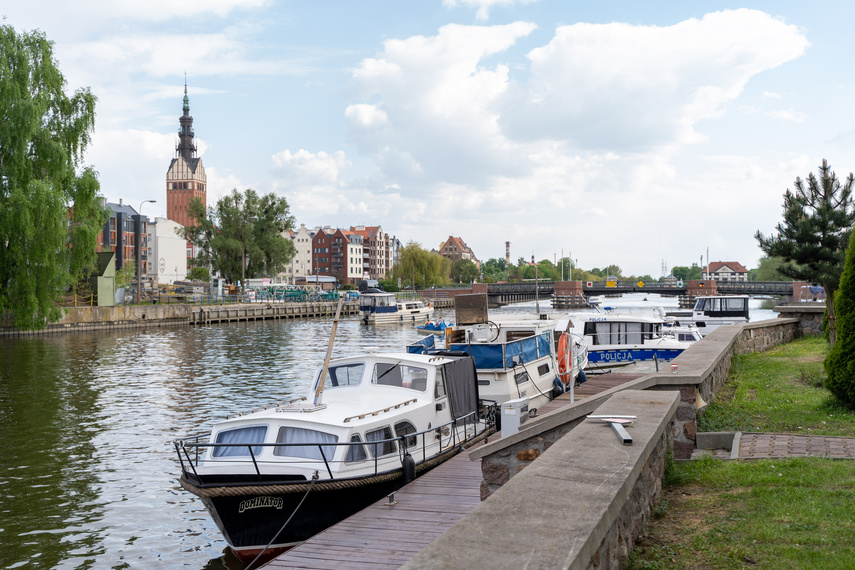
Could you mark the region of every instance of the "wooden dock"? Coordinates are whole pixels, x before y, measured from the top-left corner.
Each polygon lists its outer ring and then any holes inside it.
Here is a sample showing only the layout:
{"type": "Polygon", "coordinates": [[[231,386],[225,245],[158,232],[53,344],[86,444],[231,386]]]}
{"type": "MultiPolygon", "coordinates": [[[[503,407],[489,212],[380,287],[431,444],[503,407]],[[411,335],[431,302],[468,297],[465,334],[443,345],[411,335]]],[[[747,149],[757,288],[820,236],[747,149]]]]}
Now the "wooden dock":
{"type": "MultiPolygon", "coordinates": [[[[393,495],[398,504],[388,507],[386,498],[322,532],[296,547],[280,555],[262,567],[270,570],[297,568],[306,569],[331,569],[347,568],[380,570],[398,568],[429,544],[480,503],[481,461],[471,461],[467,453],[463,452],[400,489],[393,495]]],[[[575,390],[575,396],[580,400],[642,376],[642,374],[613,373],[588,376],[588,381],[575,390]]],[[[570,404],[569,392],[541,407],[539,415],[570,404]]],[[[490,439],[501,437],[495,433],[490,439]]]]}
{"type": "Polygon", "coordinates": [[[398,568],[476,506],[480,501],[480,484],[482,479],[480,461],[471,461],[467,453],[463,452],[405,486],[393,495],[398,504],[386,506],[386,498],[322,532],[269,562],[263,568],[272,569],[297,568],[327,569],[352,568],[389,569],[398,568]]]}

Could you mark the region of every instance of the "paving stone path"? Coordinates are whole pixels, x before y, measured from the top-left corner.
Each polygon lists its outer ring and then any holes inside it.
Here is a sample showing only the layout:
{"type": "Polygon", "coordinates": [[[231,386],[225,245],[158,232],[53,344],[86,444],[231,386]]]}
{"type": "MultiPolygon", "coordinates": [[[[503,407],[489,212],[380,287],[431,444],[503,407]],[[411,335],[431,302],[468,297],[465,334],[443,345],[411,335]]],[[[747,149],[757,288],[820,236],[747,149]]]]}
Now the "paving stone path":
{"type": "Polygon", "coordinates": [[[792,435],[792,434],[757,433],[742,433],[739,445],[738,458],[760,458],[803,457],[810,456],[855,459],[855,438],[792,435]]]}

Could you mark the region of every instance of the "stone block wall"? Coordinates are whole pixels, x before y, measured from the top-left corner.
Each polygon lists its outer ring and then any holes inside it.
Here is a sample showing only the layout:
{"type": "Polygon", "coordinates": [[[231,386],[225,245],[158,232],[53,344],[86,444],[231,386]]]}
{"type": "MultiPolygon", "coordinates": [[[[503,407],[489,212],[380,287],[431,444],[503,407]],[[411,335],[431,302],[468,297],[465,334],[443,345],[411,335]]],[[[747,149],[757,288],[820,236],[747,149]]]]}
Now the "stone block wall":
{"type": "Polygon", "coordinates": [[[617,569],[625,567],[627,560],[650,517],[651,508],[659,502],[668,455],[672,442],[670,436],[673,432],[673,428],[666,429],[644,464],[628,498],[623,504],[614,522],[610,527],[597,550],[586,567],[588,570],[617,569]]]}

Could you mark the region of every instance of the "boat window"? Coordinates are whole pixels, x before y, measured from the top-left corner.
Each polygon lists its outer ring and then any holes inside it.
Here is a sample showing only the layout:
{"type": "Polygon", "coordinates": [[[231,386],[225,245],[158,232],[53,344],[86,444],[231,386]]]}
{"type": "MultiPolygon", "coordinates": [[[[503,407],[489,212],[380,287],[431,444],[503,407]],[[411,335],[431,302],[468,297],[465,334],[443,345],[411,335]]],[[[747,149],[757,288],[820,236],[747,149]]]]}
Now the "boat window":
{"type": "Polygon", "coordinates": [[[332,460],[336,448],[334,444],[338,442],[338,436],[323,432],[303,428],[287,427],[282,426],[279,430],[276,443],[286,445],[278,445],[274,447],[274,455],[321,460],[332,460]],[[313,445],[295,445],[297,444],[315,444],[313,445]]]}
{"type": "Polygon", "coordinates": [[[386,363],[377,363],[374,368],[372,379],[373,384],[385,385],[406,388],[421,391],[425,391],[427,387],[428,371],[426,368],[414,366],[386,363]]]}
{"type": "MultiPolygon", "coordinates": [[[[240,444],[263,443],[266,436],[267,426],[264,425],[260,426],[252,426],[222,431],[217,434],[216,443],[221,444],[240,444]]],[[[250,456],[249,446],[243,445],[241,446],[229,446],[215,447],[213,453],[213,457],[229,457],[250,456]]],[[[252,446],[252,455],[256,456],[260,454],[262,450],[262,446],[252,446]]]]}
{"type": "Polygon", "coordinates": [[[438,368],[436,372],[435,397],[436,400],[443,398],[447,395],[443,369],[438,368]]]}
{"type": "Polygon", "coordinates": [[[535,335],[535,330],[522,330],[524,331],[516,330],[506,331],[506,342],[512,342],[521,339],[527,338],[535,335]]]}
{"type": "Polygon", "coordinates": [[[614,344],[642,344],[644,340],[648,340],[659,336],[660,329],[658,325],[650,323],[622,322],[589,322],[585,324],[585,334],[593,336],[593,345],[614,344]]]}
{"type": "Polygon", "coordinates": [[[726,304],[725,311],[742,311],[746,310],[747,299],[743,298],[729,298],[725,300],[726,304]]]}
{"type": "MultiPolygon", "coordinates": [[[[346,386],[356,386],[360,384],[363,376],[365,367],[364,363],[352,363],[336,366],[331,366],[328,368],[326,380],[324,385],[325,389],[346,386]]],[[[314,386],[317,387],[317,379],[314,386]]]]}
{"type": "Polygon", "coordinates": [[[519,385],[524,383],[530,381],[530,377],[526,371],[522,371],[524,372],[517,373],[515,376],[516,383],[519,385]]]}
{"type": "Polygon", "coordinates": [[[387,426],[376,430],[366,432],[366,441],[369,442],[369,450],[373,458],[380,457],[396,453],[397,449],[390,427],[387,426]],[[384,443],[370,443],[373,442],[382,442],[384,443]],[[383,441],[385,440],[392,440],[390,441],[383,441]]]}
{"type": "MultiPolygon", "coordinates": [[[[367,458],[367,455],[364,446],[360,445],[348,445],[348,451],[344,462],[351,463],[363,461],[367,458]]],[[[358,434],[355,434],[351,436],[350,442],[355,443],[361,443],[362,440],[358,434]]]]}
{"type": "Polygon", "coordinates": [[[544,376],[550,372],[550,368],[549,364],[543,364],[538,367],[538,372],[540,376],[544,376]]]}
{"type": "MultiPolygon", "coordinates": [[[[398,437],[402,437],[416,432],[417,431],[414,425],[408,421],[404,420],[395,424],[395,432],[398,437]]],[[[405,438],[406,448],[414,448],[417,444],[417,436],[413,435],[405,438]]]]}

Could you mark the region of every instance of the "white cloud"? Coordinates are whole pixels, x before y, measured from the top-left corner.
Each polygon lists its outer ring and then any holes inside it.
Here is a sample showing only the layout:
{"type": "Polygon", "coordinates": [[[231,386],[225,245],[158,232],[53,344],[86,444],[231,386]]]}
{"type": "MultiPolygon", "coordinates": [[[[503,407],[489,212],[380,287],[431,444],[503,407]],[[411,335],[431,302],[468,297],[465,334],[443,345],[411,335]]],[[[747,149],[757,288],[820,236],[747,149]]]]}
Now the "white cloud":
{"type": "Polygon", "coordinates": [[[549,45],[530,51],[532,79],[509,90],[500,123],[515,137],[526,139],[549,138],[570,140],[582,148],[598,148],[646,150],[665,144],[697,142],[700,138],[694,127],[699,120],[719,116],[752,77],[801,55],[809,43],[799,30],[761,12],[750,10],[735,10],[709,14],[700,19],[691,19],[666,27],[619,24],[578,24],[560,27],[549,45]]]}
{"type": "Polygon", "coordinates": [[[778,93],[767,91],[762,91],[762,96],[766,98],[771,98],[778,99],[782,98],[782,95],[778,93]]]}
{"type": "Polygon", "coordinates": [[[372,131],[385,126],[388,122],[388,118],[386,112],[374,105],[364,104],[354,104],[348,106],[345,110],[345,117],[349,122],[352,128],[368,131],[372,131]]]}
{"type": "Polygon", "coordinates": [[[516,5],[524,5],[539,1],[537,0],[443,0],[443,5],[447,7],[452,8],[459,6],[465,6],[471,9],[476,9],[476,16],[477,20],[482,21],[489,19],[489,12],[494,6],[509,7],[516,5]]]}
{"type": "Polygon", "coordinates": [[[796,111],[792,110],[782,110],[770,112],[768,113],[770,117],[783,121],[790,122],[801,123],[806,119],[806,114],[801,112],[796,111]]]}
{"type": "Polygon", "coordinates": [[[341,150],[331,154],[321,151],[315,154],[300,148],[295,154],[287,149],[276,154],[271,157],[275,166],[274,171],[275,177],[283,183],[290,186],[334,185],[338,183],[340,172],[352,165],[341,150]]]}

